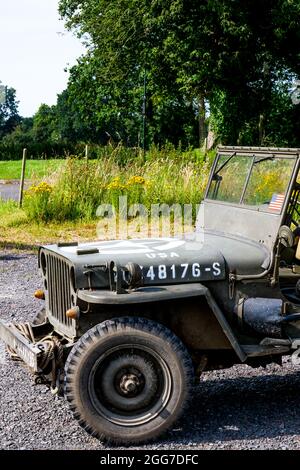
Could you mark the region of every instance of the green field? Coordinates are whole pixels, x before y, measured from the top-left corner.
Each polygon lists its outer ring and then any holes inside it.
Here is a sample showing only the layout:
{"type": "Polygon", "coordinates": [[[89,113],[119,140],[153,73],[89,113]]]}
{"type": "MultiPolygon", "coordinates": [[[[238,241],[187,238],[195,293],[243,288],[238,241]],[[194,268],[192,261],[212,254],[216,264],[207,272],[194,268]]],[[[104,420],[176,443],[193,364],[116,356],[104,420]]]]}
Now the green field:
{"type": "MultiPolygon", "coordinates": [[[[31,179],[35,178],[40,179],[44,177],[61,166],[64,160],[55,159],[51,160],[27,160],[26,165],[26,171],[25,175],[26,179],[31,179]]],[[[21,174],[22,160],[16,161],[0,161],[0,180],[6,179],[7,180],[15,179],[19,179],[21,174]]]]}

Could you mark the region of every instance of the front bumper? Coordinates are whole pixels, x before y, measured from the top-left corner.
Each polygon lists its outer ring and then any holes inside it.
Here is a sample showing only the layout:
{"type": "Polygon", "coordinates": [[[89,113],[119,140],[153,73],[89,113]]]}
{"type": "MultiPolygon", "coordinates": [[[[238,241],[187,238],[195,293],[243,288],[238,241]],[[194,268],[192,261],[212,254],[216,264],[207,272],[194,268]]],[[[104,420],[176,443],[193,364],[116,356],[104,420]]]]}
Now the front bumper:
{"type": "Polygon", "coordinates": [[[37,346],[31,342],[20,333],[13,325],[4,323],[1,319],[0,321],[0,339],[4,341],[6,345],[11,347],[22,360],[35,372],[39,372],[38,363],[38,357],[42,354],[42,350],[37,346]]]}

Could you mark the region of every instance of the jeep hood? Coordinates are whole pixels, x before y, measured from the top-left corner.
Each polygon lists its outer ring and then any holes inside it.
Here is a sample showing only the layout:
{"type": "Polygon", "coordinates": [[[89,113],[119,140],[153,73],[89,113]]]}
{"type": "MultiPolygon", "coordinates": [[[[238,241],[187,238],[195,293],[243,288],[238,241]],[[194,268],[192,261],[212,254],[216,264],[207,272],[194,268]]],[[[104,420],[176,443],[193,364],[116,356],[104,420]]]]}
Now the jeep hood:
{"type": "Polygon", "coordinates": [[[222,234],[207,233],[194,233],[184,238],[160,238],[120,240],[87,243],[74,246],[54,245],[45,246],[40,248],[39,264],[41,264],[41,252],[45,255],[44,259],[48,262],[51,252],[60,258],[64,258],[74,270],[74,281],[77,289],[91,289],[107,288],[109,284],[108,269],[104,268],[112,261],[124,267],[129,263],[136,263],[142,268],[144,285],[175,284],[184,283],[217,281],[224,280],[230,271],[239,274],[259,274],[267,268],[270,262],[270,254],[266,248],[252,241],[222,234]]]}

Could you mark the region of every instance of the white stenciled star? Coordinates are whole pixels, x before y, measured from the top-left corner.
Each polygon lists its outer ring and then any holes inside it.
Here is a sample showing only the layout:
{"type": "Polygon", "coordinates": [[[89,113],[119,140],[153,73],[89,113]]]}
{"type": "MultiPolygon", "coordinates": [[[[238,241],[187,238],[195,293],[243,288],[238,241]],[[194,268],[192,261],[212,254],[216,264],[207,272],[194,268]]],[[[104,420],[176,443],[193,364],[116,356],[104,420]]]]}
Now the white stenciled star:
{"type": "MultiPolygon", "coordinates": [[[[183,245],[186,241],[170,238],[160,238],[156,239],[147,239],[125,240],[120,240],[104,242],[98,242],[87,244],[82,246],[97,248],[101,254],[105,254],[109,255],[114,254],[140,254],[153,253],[156,251],[160,252],[173,250],[178,247],[183,245]]],[[[77,248],[71,247],[66,247],[62,250],[70,252],[74,252],[77,248]]]]}

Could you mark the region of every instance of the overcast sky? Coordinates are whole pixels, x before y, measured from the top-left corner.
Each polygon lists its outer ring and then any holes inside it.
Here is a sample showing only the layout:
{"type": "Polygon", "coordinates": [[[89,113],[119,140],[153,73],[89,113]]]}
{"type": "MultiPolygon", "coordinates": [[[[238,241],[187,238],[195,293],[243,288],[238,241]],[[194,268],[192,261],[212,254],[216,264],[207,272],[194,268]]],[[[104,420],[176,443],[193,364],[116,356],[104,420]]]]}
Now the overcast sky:
{"type": "Polygon", "coordinates": [[[56,103],[56,95],[66,88],[68,74],[63,70],[66,66],[75,64],[77,59],[85,50],[78,39],[64,29],[64,22],[59,20],[58,7],[58,0],[0,0],[0,80],[2,84],[16,89],[19,102],[19,113],[24,117],[33,115],[41,103],[45,103],[51,105],[56,103]]]}

